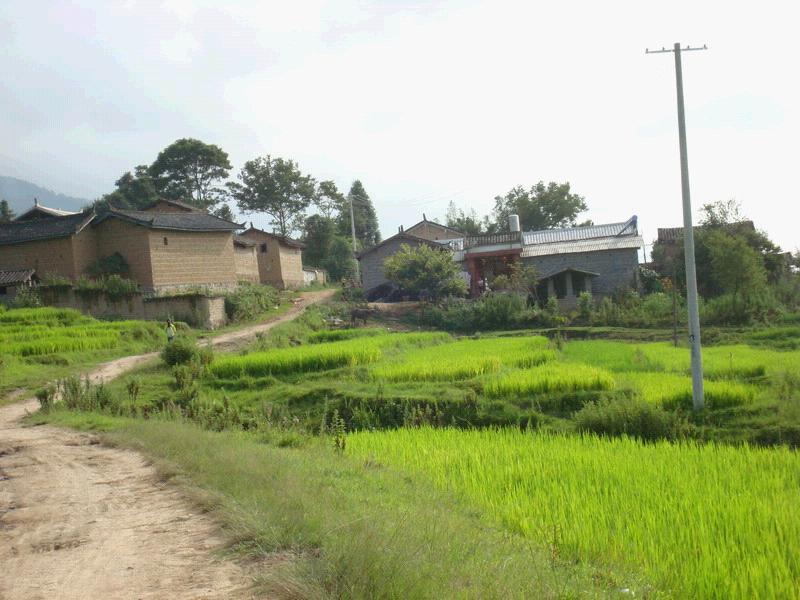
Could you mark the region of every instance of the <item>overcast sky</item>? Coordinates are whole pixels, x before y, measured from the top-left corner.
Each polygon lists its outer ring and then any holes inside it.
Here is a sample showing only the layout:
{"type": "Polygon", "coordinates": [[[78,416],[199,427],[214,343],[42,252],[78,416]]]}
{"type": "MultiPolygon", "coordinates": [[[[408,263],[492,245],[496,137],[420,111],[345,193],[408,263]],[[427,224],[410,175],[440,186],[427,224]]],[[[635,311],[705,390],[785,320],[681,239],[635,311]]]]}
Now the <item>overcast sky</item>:
{"type": "Polygon", "coordinates": [[[648,243],[660,227],[681,225],[680,182],[676,118],[674,62],[671,54],[645,56],[644,50],[678,42],[710,46],[708,51],[683,54],[692,198],[696,210],[704,202],[737,198],[748,216],[787,250],[800,247],[798,184],[800,85],[795,13],[790,2],[376,2],[303,0],[299,2],[81,1],[1,0],[0,9],[0,174],[19,177],[64,193],[92,198],[112,190],[116,177],[138,164],[151,163],[161,149],[179,137],[194,137],[223,147],[237,171],[244,161],[266,153],[292,159],[317,179],[333,179],[344,191],[358,177],[374,201],[384,237],[422,218],[443,218],[449,200],[483,214],[491,209],[494,197],[519,184],[529,186],[539,180],[567,181],[587,199],[588,217],[599,223],[622,221],[636,214],[648,243]]]}

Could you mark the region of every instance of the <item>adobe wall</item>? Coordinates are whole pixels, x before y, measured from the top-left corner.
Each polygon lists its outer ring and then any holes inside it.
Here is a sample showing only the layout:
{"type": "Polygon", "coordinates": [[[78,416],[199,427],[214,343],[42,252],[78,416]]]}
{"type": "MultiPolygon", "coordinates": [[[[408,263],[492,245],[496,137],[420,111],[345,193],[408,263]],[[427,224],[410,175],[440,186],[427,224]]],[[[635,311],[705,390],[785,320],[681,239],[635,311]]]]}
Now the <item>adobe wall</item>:
{"type": "Polygon", "coordinates": [[[186,232],[162,230],[149,230],[150,255],[153,272],[153,281],[152,285],[154,289],[175,289],[197,285],[207,286],[232,287],[236,285],[236,274],[232,233],[228,231],[220,232],[186,232]]]}
{"type": "Polygon", "coordinates": [[[248,281],[258,283],[260,279],[256,252],[258,247],[243,247],[234,245],[234,254],[236,274],[237,281],[248,281]]]}
{"type": "Polygon", "coordinates": [[[74,271],[77,277],[84,275],[89,267],[98,260],[97,251],[97,239],[96,232],[92,227],[88,226],[77,234],[70,238],[72,249],[74,265],[74,271]]]}
{"type": "Polygon", "coordinates": [[[114,218],[108,218],[94,228],[96,239],[96,259],[107,257],[117,252],[123,256],[131,268],[130,277],[139,284],[145,290],[151,291],[153,287],[153,275],[149,255],[149,245],[148,230],[144,227],[125,222],[114,218]]]}
{"type": "Polygon", "coordinates": [[[122,299],[113,300],[102,294],[89,296],[78,294],[72,289],[54,289],[45,287],[40,288],[43,301],[48,306],[77,309],[83,313],[98,318],[129,319],[166,321],[167,318],[186,322],[193,326],[208,329],[216,329],[227,324],[224,296],[207,297],[203,296],[181,296],[147,297],[140,293],[134,294],[122,299]]]}
{"type": "Polygon", "coordinates": [[[74,255],[70,238],[60,238],[0,246],[0,270],[16,270],[35,269],[40,278],[44,278],[48,275],[55,275],[72,279],[76,278],[74,255]]]}
{"type": "Polygon", "coordinates": [[[283,287],[290,289],[296,289],[305,285],[305,279],[303,271],[301,249],[279,245],[282,281],[283,287]]]}
{"type": "Polygon", "coordinates": [[[281,271],[280,250],[280,244],[274,237],[268,236],[260,232],[251,230],[247,230],[241,235],[246,238],[256,243],[256,253],[260,283],[272,285],[280,289],[284,287],[281,271]],[[264,250],[264,244],[266,244],[266,253],[264,250]]]}

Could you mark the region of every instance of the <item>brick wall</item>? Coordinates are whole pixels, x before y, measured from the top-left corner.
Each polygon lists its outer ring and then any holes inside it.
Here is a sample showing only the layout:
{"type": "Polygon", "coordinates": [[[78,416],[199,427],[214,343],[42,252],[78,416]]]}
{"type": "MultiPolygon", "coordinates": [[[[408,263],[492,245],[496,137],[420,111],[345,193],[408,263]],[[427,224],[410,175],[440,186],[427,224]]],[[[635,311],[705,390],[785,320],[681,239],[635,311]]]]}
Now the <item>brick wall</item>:
{"type": "Polygon", "coordinates": [[[162,230],[148,230],[153,278],[153,288],[158,289],[196,285],[228,286],[236,284],[236,274],[232,233],[228,231],[218,232],[185,232],[162,230]]]}
{"type": "Polygon", "coordinates": [[[402,244],[407,244],[413,248],[418,246],[422,243],[406,239],[400,239],[398,240],[391,240],[362,257],[359,261],[363,290],[367,292],[388,281],[384,275],[383,266],[384,260],[398,252],[402,244]]]}
{"type": "Polygon", "coordinates": [[[592,293],[596,298],[612,294],[617,288],[635,286],[638,263],[638,249],[620,249],[612,250],[565,254],[527,258],[522,259],[525,265],[532,265],[539,274],[546,274],[570,267],[587,271],[598,273],[598,277],[592,278],[592,293]]]}
{"type": "Polygon", "coordinates": [[[259,282],[259,274],[258,263],[256,254],[257,248],[250,246],[245,247],[234,245],[234,256],[236,268],[236,275],[237,281],[242,281],[259,282]]]}
{"type": "Polygon", "coordinates": [[[96,257],[100,258],[108,256],[118,252],[125,258],[131,269],[131,278],[137,282],[144,290],[151,291],[154,286],[153,272],[149,252],[149,236],[147,228],[113,218],[109,218],[94,227],[96,239],[96,257]]]}
{"type": "Polygon", "coordinates": [[[35,269],[40,279],[50,274],[72,279],[76,278],[74,254],[70,238],[53,239],[0,246],[0,270],[12,270],[35,269]]]}

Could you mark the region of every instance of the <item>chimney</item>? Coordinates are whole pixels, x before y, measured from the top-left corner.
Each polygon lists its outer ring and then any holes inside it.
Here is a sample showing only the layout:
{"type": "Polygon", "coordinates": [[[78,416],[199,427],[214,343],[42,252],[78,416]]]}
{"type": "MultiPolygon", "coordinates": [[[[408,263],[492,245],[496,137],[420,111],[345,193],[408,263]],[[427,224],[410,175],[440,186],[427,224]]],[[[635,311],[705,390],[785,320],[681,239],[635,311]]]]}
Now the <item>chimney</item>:
{"type": "Polygon", "coordinates": [[[511,214],[508,218],[509,228],[510,232],[515,233],[520,232],[520,225],[519,216],[515,214],[511,214]]]}

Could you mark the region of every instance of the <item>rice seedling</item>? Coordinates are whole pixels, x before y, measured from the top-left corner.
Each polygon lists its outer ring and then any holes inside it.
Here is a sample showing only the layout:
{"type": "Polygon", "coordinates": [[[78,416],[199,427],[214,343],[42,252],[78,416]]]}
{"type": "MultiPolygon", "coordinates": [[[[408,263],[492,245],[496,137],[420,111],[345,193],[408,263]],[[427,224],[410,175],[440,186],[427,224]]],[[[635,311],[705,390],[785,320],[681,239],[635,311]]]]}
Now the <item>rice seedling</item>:
{"type": "MultiPolygon", "coordinates": [[[[666,408],[674,408],[680,406],[688,408],[692,406],[692,381],[690,376],[674,373],[652,373],[632,372],[618,374],[618,381],[635,389],[642,398],[650,402],[661,404],[666,408]]],[[[757,388],[751,385],[735,381],[723,380],[705,380],[704,385],[704,395],[708,408],[720,408],[751,403],[756,398],[757,388]]]]}
{"type": "Polygon", "coordinates": [[[242,356],[219,359],[212,364],[209,369],[212,374],[220,378],[232,378],[244,375],[261,376],[299,372],[326,370],[344,366],[353,366],[377,361],[382,355],[382,350],[406,346],[419,346],[437,343],[451,338],[448,334],[425,333],[396,334],[286,348],[254,353],[242,356]]]}
{"type": "Polygon", "coordinates": [[[364,337],[369,337],[381,335],[388,335],[387,329],[377,328],[352,328],[350,329],[324,330],[311,333],[308,338],[308,343],[318,343],[338,341],[364,337]]]}
{"type": "MultiPolygon", "coordinates": [[[[592,436],[533,435],[515,430],[448,430],[424,428],[350,434],[346,451],[352,455],[398,469],[402,473],[420,476],[480,510],[484,518],[552,549],[553,554],[566,561],[587,561],[602,565],[621,565],[627,570],[639,570],[661,593],[685,598],[800,598],[800,551],[800,503],[796,500],[800,455],[786,448],[767,449],[686,443],[643,443],[630,438],[605,439],[592,436]]],[[[632,590],[644,596],[648,590],[632,590]]]]}
{"type": "Polygon", "coordinates": [[[501,366],[526,367],[541,364],[555,358],[555,352],[547,348],[547,338],[537,336],[524,338],[505,338],[471,339],[462,340],[413,352],[407,352],[398,362],[390,363],[373,368],[372,374],[375,379],[390,381],[450,381],[470,378],[500,370],[501,366]]]}
{"type": "Polygon", "coordinates": [[[591,390],[608,390],[614,387],[614,380],[610,373],[602,369],[586,365],[551,362],[531,369],[515,370],[496,376],[485,381],[483,388],[486,395],[493,397],[510,397],[533,394],[552,393],[591,390]]]}

